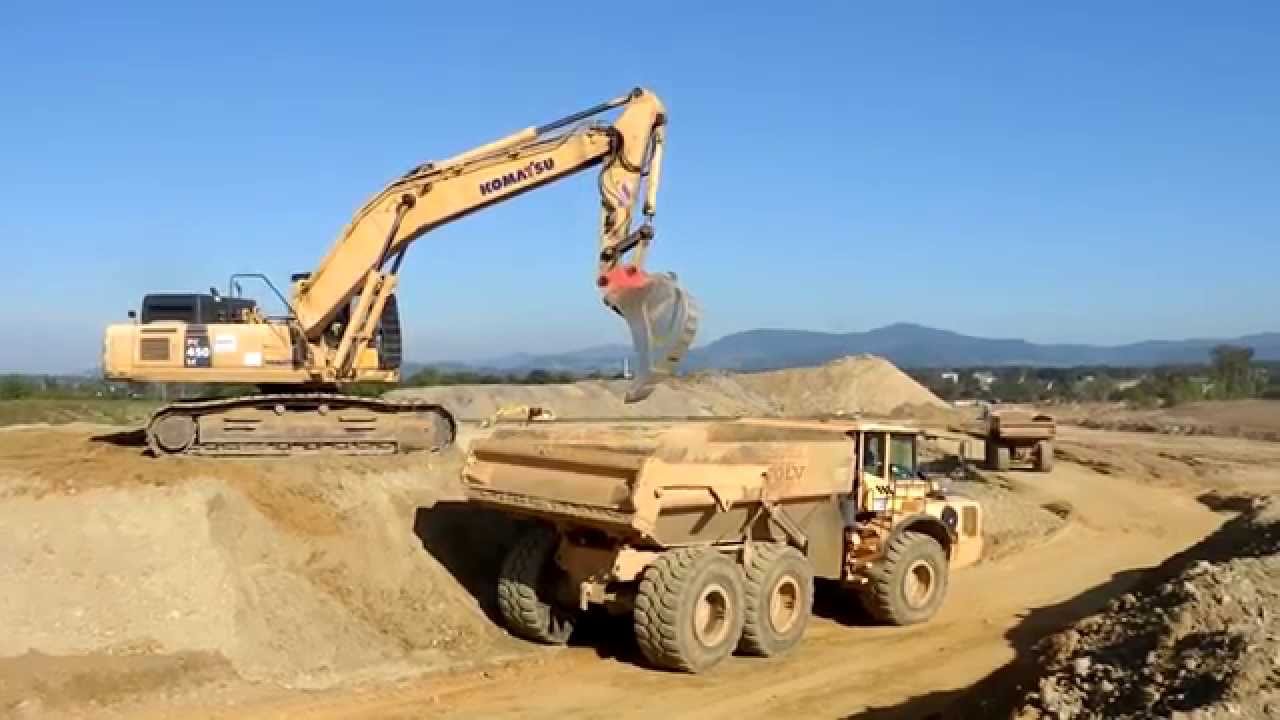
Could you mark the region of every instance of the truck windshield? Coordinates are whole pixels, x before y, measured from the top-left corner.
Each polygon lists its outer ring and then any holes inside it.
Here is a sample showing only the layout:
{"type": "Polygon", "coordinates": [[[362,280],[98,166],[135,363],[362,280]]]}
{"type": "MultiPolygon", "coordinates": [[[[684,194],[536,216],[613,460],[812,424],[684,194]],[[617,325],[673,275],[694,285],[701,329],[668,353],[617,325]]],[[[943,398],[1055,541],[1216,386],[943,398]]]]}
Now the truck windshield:
{"type": "Polygon", "coordinates": [[[907,479],[915,477],[916,471],[915,437],[910,435],[892,435],[891,440],[890,473],[894,479],[907,479]]]}

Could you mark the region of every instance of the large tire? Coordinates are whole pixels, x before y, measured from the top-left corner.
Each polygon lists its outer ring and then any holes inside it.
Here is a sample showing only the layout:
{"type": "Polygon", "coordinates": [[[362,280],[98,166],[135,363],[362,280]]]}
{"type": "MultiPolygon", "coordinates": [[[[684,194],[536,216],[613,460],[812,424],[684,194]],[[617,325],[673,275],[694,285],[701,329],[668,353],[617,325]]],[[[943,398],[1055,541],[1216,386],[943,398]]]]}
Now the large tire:
{"type": "Polygon", "coordinates": [[[1040,472],[1048,472],[1052,471],[1054,464],[1054,445],[1052,441],[1046,440],[1042,440],[1037,443],[1035,451],[1036,470],[1040,472]]]}
{"type": "Polygon", "coordinates": [[[1002,445],[996,445],[994,455],[994,464],[993,469],[999,471],[1007,471],[1011,468],[1012,451],[1010,447],[1002,445]]]}
{"type": "Polygon", "coordinates": [[[881,562],[873,564],[868,573],[869,584],[863,591],[863,603],[868,612],[878,621],[895,625],[910,625],[927,621],[938,611],[945,597],[948,581],[948,561],[944,550],[937,540],[923,533],[907,531],[900,534],[891,541],[881,562]]]}
{"type": "Polygon", "coordinates": [[[727,557],[709,548],[677,548],[664,553],[644,570],[632,613],[638,647],[649,663],[659,668],[695,673],[709,669],[730,655],[739,642],[744,624],[742,571],[727,557]]]}
{"type": "Polygon", "coordinates": [[[804,635],[812,609],[814,585],[812,568],[807,558],[793,547],[777,543],[765,543],[752,546],[751,560],[745,567],[744,599],[745,617],[743,633],[738,649],[745,653],[766,657],[780,656],[797,644],[804,635]]]}
{"type": "Polygon", "coordinates": [[[497,587],[498,604],[500,613],[509,630],[525,639],[548,644],[566,644],[573,630],[575,617],[573,612],[557,605],[554,601],[555,582],[560,574],[553,558],[559,541],[559,535],[548,527],[536,527],[525,533],[509,551],[502,564],[497,587]]]}

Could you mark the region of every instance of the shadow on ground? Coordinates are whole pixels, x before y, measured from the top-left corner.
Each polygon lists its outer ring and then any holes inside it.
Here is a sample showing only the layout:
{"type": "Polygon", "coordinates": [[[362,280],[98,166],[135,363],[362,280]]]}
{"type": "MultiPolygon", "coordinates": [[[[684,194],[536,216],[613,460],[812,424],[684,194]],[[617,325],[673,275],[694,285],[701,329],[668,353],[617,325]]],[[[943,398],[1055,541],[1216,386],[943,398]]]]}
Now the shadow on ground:
{"type": "Polygon", "coordinates": [[[102,434],[92,436],[90,440],[97,443],[109,444],[121,447],[138,448],[146,448],[146,438],[145,429],[141,428],[134,429],[102,434]]]}
{"type": "MultiPolygon", "coordinates": [[[[1110,580],[1061,603],[1032,610],[1005,636],[1015,653],[1013,660],[969,687],[920,695],[894,706],[872,708],[847,716],[847,720],[969,720],[1011,717],[1027,693],[1035,689],[1042,673],[1040,640],[1103,609],[1110,600],[1132,590],[1154,587],[1199,562],[1218,564],[1242,557],[1257,557],[1280,552],[1280,526],[1267,526],[1260,530],[1252,514],[1258,507],[1253,498],[1206,494],[1198,499],[1214,510],[1240,513],[1203,540],[1148,571],[1128,571],[1114,575],[1110,580]]],[[[1207,692],[1199,699],[1206,703],[1215,701],[1214,693],[1207,692]]]]}
{"type": "MultiPolygon", "coordinates": [[[[416,514],[414,530],[426,550],[442,564],[475,599],[492,622],[503,628],[497,605],[496,584],[503,559],[519,537],[532,523],[503,513],[465,503],[443,502],[428,508],[419,508],[416,514]]],[[[631,630],[631,615],[611,616],[596,607],[580,617],[569,645],[590,648],[602,659],[613,659],[634,664],[644,664],[631,630]]]]}
{"type": "Polygon", "coordinates": [[[467,591],[473,595],[486,615],[501,626],[497,608],[496,582],[501,564],[508,551],[529,523],[500,512],[462,502],[441,502],[431,507],[418,509],[415,516],[414,531],[427,551],[449,571],[467,591]]]}
{"type": "Polygon", "coordinates": [[[895,706],[868,709],[846,717],[861,720],[973,720],[1006,717],[1025,691],[1038,677],[1039,661],[1036,645],[1046,636],[1100,610],[1107,602],[1134,587],[1143,576],[1143,571],[1127,571],[1115,575],[1107,582],[1089,589],[1064,602],[1034,609],[1005,635],[1016,654],[1015,659],[970,687],[921,695],[895,706]]]}

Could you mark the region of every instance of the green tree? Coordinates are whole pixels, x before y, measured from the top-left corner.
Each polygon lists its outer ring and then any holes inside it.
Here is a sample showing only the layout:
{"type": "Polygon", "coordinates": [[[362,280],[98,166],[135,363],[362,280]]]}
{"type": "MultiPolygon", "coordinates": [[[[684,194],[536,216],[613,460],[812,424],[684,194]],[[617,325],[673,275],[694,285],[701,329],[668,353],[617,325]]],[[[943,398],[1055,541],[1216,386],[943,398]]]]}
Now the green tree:
{"type": "Polygon", "coordinates": [[[1099,374],[1084,377],[1075,384],[1074,393],[1082,400],[1088,402],[1104,402],[1110,400],[1112,395],[1116,390],[1116,382],[1106,375],[1099,374]]]}
{"type": "Polygon", "coordinates": [[[1224,344],[1213,348],[1211,353],[1214,383],[1214,396],[1220,399],[1236,399],[1254,396],[1257,391],[1257,376],[1252,365],[1254,349],[1247,347],[1224,344]]]}
{"type": "Polygon", "coordinates": [[[1172,407],[1185,403],[1203,399],[1204,394],[1201,386],[1194,382],[1185,374],[1178,372],[1163,372],[1156,375],[1153,382],[1155,392],[1166,407],[1172,407]]]}
{"type": "Polygon", "coordinates": [[[1130,409],[1151,409],[1159,406],[1161,402],[1160,398],[1151,379],[1148,378],[1118,393],[1117,398],[1125,403],[1130,409]]]}
{"type": "Polygon", "coordinates": [[[0,377],[0,400],[11,400],[29,397],[35,394],[36,388],[30,379],[19,375],[6,375],[0,377]]]}

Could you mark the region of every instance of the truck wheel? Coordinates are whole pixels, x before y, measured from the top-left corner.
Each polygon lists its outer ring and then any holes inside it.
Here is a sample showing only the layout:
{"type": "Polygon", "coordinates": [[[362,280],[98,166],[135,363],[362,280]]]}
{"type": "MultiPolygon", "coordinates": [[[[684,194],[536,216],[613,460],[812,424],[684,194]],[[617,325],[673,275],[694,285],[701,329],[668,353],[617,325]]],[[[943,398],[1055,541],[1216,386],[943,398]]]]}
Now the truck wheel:
{"type": "Polygon", "coordinates": [[[777,543],[752,545],[752,558],[745,568],[744,602],[745,618],[743,633],[738,649],[745,653],[766,657],[781,655],[793,647],[802,638],[808,623],[813,601],[813,571],[807,558],[793,547],[777,543]]]}
{"type": "Polygon", "coordinates": [[[1042,440],[1037,443],[1036,448],[1036,469],[1040,472],[1049,472],[1053,469],[1054,463],[1054,446],[1052,442],[1047,440],[1042,440]]]}
{"type": "Polygon", "coordinates": [[[942,604],[948,583],[948,562],[944,550],[935,539],[923,533],[908,531],[900,534],[891,541],[882,561],[872,566],[868,572],[870,584],[863,592],[863,603],[869,613],[878,621],[896,625],[916,624],[930,619],[942,604]]]}
{"type": "Polygon", "coordinates": [[[637,642],[645,658],[656,667],[695,673],[707,670],[728,656],[739,642],[744,624],[742,571],[727,557],[708,548],[677,548],[661,554],[643,573],[634,606],[633,619],[637,642]]]}
{"type": "Polygon", "coordinates": [[[559,535],[548,527],[537,527],[524,534],[511,549],[503,561],[497,585],[498,607],[505,623],[514,634],[529,640],[549,644],[565,644],[574,630],[574,613],[559,606],[553,601],[556,582],[561,574],[555,563],[554,557],[559,541],[559,535]]]}
{"type": "Polygon", "coordinates": [[[1011,465],[1012,452],[1009,446],[997,445],[995,449],[994,458],[994,464],[993,469],[999,471],[1008,471],[1011,465]]]}

